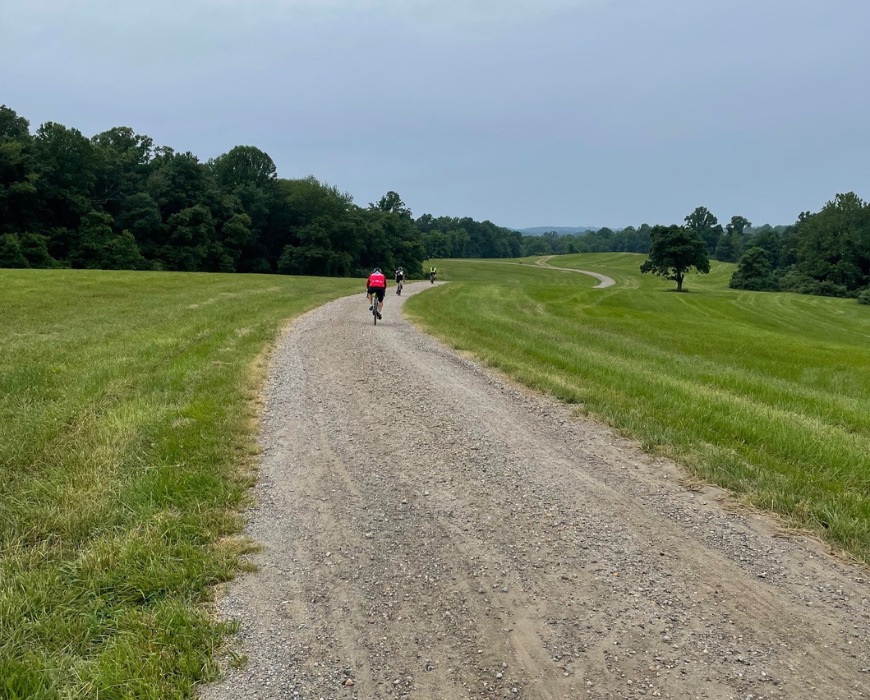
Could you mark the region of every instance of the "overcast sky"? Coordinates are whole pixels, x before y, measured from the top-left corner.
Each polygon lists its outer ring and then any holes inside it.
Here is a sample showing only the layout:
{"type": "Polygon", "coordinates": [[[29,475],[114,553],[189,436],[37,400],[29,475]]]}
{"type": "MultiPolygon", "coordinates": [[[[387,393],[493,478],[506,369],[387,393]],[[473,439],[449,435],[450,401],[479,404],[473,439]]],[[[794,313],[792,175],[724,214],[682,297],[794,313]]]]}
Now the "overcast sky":
{"type": "Polygon", "coordinates": [[[281,177],[315,176],[348,191],[363,205],[391,189],[399,192],[415,214],[467,215],[509,226],[674,223],[702,204],[723,220],[740,213],[756,223],[791,223],[802,210],[816,210],[836,193],[853,190],[870,199],[870,0],[87,0],[0,0],[0,100],[37,125],[51,119],[90,134],[124,124],[166,145],[210,159],[238,144],[259,146],[273,157],[281,177]]]}

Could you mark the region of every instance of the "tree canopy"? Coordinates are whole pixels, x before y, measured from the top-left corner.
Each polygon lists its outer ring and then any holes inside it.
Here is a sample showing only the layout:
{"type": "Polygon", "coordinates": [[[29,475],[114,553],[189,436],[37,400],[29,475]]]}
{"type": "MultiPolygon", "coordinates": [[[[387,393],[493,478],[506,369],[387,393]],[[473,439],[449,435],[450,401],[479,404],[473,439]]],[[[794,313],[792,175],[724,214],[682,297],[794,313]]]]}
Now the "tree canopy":
{"type": "Polygon", "coordinates": [[[402,265],[409,271],[420,270],[427,254],[420,232],[398,194],[389,192],[377,207],[358,208],[349,194],[313,178],[280,179],[270,155],[253,146],[238,146],[205,164],[192,154],[154,145],[152,139],[120,126],[88,138],[77,130],[48,122],[31,134],[28,122],[6,106],[0,108],[0,267],[56,267],[346,275],[360,274],[376,265],[387,268],[402,265]]]}
{"type": "Polygon", "coordinates": [[[673,225],[668,227],[662,226],[654,227],[651,234],[651,246],[648,260],[640,268],[642,273],[650,272],[677,282],[677,291],[683,291],[683,283],[686,273],[693,269],[700,273],[709,273],[710,267],[706,242],[696,231],[686,227],[673,225]]]}
{"type": "Polygon", "coordinates": [[[741,244],[746,250],[732,279],[731,286],[740,288],[764,290],[778,290],[841,297],[861,297],[862,291],[870,289],[870,204],[861,200],[855,193],[838,194],[817,213],[803,212],[795,225],[783,227],[762,226],[757,229],[746,227],[741,244]]]}
{"type": "Polygon", "coordinates": [[[723,230],[716,217],[705,207],[698,207],[689,215],[685,219],[686,227],[694,232],[704,241],[708,248],[708,254],[713,255],[722,236],[723,230]]]}
{"type": "Polygon", "coordinates": [[[754,247],[745,252],[739,262],[737,270],[732,276],[728,286],[732,288],[759,291],[774,291],[779,289],[779,283],[774,275],[771,260],[771,254],[762,247],[754,247]]]}

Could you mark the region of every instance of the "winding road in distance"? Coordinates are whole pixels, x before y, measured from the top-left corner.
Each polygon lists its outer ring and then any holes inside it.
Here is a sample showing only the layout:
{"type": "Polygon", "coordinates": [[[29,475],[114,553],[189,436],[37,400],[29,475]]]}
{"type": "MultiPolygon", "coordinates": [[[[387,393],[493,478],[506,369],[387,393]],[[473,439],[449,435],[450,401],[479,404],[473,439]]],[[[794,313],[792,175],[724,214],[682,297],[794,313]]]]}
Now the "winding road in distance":
{"type": "Polygon", "coordinates": [[[616,281],[609,276],[594,272],[569,268],[552,266],[548,264],[549,260],[557,256],[547,256],[536,261],[536,265],[550,269],[578,273],[593,277],[599,280],[600,283],[593,288],[596,289],[604,289],[615,285],[616,281]]]}
{"type": "MultiPolygon", "coordinates": [[[[536,260],[535,265],[549,269],[582,274],[593,277],[599,280],[599,284],[592,289],[604,289],[615,285],[616,281],[612,278],[606,275],[589,271],[575,269],[571,268],[557,267],[547,264],[549,260],[557,256],[547,256],[536,260]]],[[[511,262],[495,260],[482,260],[478,259],[470,260],[460,259],[451,259],[450,262],[466,262],[498,264],[509,265],[522,265],[522,263],[511,262]]]]}
{"type": "MultiPolygon", "coordinates": [[[[870,597],[866,569],[829,556],[816,540],[785,536],[773,520],[739,510],[719,489],[684,489],[678,466],[648,455],[601,424],[572,416],[572,408],[508,383],[410,326],[401,316],[402,298],[389,293],[382,322],[374,327],[362,294],[334,301],[298,319],[272,354],[261,435],[264,451],[247,533],[263,550],[251,556],[257,572],[241,574],[217,596],[220,616],[240,622],[236,658],[247,656],[222,682],[200,689],[205,700],[280,699],[561,700],[617,698],[847,700],[870,698],[870,597]]],[[[407,296],[432,288],[429,284],[408,284],[407,296]]]]}

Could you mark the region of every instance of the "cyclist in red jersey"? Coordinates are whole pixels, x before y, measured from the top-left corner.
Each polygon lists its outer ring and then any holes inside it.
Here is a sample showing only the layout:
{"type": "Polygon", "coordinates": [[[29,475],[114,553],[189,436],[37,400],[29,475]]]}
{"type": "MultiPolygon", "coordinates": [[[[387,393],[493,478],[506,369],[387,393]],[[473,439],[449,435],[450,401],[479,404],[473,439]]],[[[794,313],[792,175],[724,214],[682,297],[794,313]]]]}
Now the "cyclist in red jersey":
{"type": "Polygon", "coordinates": [[[369,310],[371,311],[374,303],[373,298],[377,297],[378,305],[378,319],[382,318],[381,313],[383,309],[384,298],[386,289],[386,278],[379,267],[376,267],[372,273],[368,278],[367,283],[367,299],[370,305],[369,310]]]}

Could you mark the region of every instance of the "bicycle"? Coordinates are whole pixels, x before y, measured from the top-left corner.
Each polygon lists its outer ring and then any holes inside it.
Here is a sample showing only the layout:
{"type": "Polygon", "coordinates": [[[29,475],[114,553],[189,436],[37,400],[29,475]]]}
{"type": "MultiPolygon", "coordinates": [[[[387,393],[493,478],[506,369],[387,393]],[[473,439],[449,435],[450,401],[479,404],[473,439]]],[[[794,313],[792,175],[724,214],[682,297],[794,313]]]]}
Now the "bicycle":
{"type": "Polygon", "coordinates": [[[436,278],[436,274],[438,274],[434,272],[430,272],[430,283],[433,284],[436,278]]]}
{"type": "Polygon", "coordinates": [[[401,295],[403,287],[403,280],[399,280],[397,283],[397,295],[401,295]]]}
{"type": "Polygon", "coordinates": [[[376,326],[378,320],[382,320],[382,315],[380,312],[379,307],[383,302],[383,296],[386,291],[386,287],[381,291],[380,300],[378,291],[373,291],[370,295],[371,305],[371,309],[373,316],[373,322],[376,326]]]}

